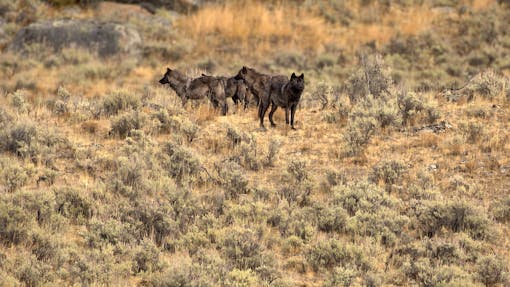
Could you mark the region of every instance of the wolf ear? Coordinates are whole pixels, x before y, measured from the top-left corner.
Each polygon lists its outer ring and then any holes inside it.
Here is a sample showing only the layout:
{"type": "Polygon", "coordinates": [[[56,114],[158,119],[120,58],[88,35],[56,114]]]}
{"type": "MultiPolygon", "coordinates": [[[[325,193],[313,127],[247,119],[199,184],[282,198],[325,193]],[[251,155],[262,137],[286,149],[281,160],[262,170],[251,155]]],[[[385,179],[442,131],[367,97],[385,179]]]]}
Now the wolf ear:
{"type": "Polygon", "coordinates": [[[206,77],[207,75],[203,73],[202,72],[202,77],[206,77]]]}
{"type": "Polygon", "coordinates": [[[291,76],[291,80],[292,79],[297,77],[294,72],[293,72],[291,76]]]}
{"type": "Polygon", "coordinates": [[[242,71],[243,73],[247,73],[247,67],[245,66],[243,66],[242,71]]]}
{"type": "Polygon", "coordinates": [[[171,69],[167,67],[167,72],[171,72],[172,70],[171,69]]]}
{"type": "Polygon", "coordinates": [[[299,78],[304,79],[304,73],[302,73],[299,77],[299,78]]]}

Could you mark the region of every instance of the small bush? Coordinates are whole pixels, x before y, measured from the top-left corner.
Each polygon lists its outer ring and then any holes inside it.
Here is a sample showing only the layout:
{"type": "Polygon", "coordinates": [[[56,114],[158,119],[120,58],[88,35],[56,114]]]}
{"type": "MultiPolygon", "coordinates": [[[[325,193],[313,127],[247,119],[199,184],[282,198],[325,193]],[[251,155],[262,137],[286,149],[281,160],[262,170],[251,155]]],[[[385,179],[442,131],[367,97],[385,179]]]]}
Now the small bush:
{"type": "Polygon", "coordinates": [[[372,168],[371,180],[375,183],[382,181],[386,186],[387,191],[391,191],[394,185],[402,181],[402,176],[407,168],[404,163],[393,160],[381,163],[377,165],[372,168]]]}
{"type": "Polygon", "coordinates": [[[78,223],[91,218],[93,214],[93,204],[87,199],[80,195],[80,194],[77,190],[70,188],[62,188],[55,191],[56,199],[56,208],[57,212],[67,218],[69,218],[78,223]]]}
{"type": "Polygon", "coordinates": [[[476,269],[478,279],[486,286],[494,286],[497,284],[505,282],[507,279],[507,275],[508,269],[507,265],[504,260],[502,260],[493,256],[485,256],[480,258],[477,262],[476,266],[477,270],[476,269]]]}
{"type": "Polygon", "coordinates": [[[11,105],[19,111],[17,112],[23,113],[27,111],[28,106],[26,102],[25,95],[21,90],[17,90],[12,94],[10,94],[11,100],[11,105]]]}
{"type": "Polygon", "coordinates": [[[241,166],[235,162],[231,161],[227,161],[216,165],[216,170],[220,179],[222,185],[225,189],[226,198],[230,199],[235,198],[240,194],[245,194],[248,190],[248,180],[241,166]]]}
{"type": "Polygon", "coordinates": [[[424,103],[419,99],[415,93],[409,92],[401,91],[398,96],[398,101],[397,101],[401,116],[403,125],[409,124],[414,117],[419,113],[425,109],[424,103]]]}
{"type": "Polygon", "coordinates": [[[261,262],[261,250],[260,239],[251,229],[234,228],[229,230],[225,230],[226,234],[222,242],[222,249],[225,256],[233,263],[236,268],[243,269],[254,269],[260,266],[261,262]]]}
{"type": "Polygon", "coordinates": [[[250,270],[243,270],[235,269],[233,270],[227,274],[224,287],[253,287],[258,286],[257,281],[258,281],[256,275],[250,270]]]}
{"type": "Polygon", "coordinates": [[[266,155],[266,160],[265,165],[268,166],[274,166],[275,161],[278,159],[278,154],[281,146],[281,142],[277,140],[273,139],[271,139],[268,146],[268,151],[266,155]]]}
{"type": "Polygon", "coordinates": [[[13,119],[13,117],[2,107],[0,107],[0,129],[3,130],[7,129],[8,126],[12,123],[13,119]]]}
{"type": "Polygon", "coordinates": [[[26,258],[16,271],[16,274],[19,280],[26,286],[42,286],[49,282],[53,281],[52,270],[51,266],[47,265],[47,264],[32,257],[28,257],[30,258],[26,258]]]}
{"type": "Polygon", "coordinates": [[[344,135],[344,139],[347,145],[346,150],[349,155],[358,155],[369,142],[372,136],[374,135],[377,121],[373,118],[357,118],[352,122],[350,123],[346,132],[344,135]]]}
{"type": "Polygon", "coordinates": [[[356,246],[348,243],[346,244],[336,239],[332,238],[327,240],[323,240],[310,247],[305,256],[308,262],[315,271],[325,268],[330,269],[330,268],[339,267],[349,268],[365,272],[370,269],[370,264],[361,249],[356,246]]]}
{"type": "Polygon", "coordinates": [[[365,98],[370,94],[375,98],[379,98],[391,94],[390,90],[393,86],[393,81],[389,70],[384,63],[382,56],[377,54],[372,56],[361,56],[360,61],[361,66],[357,72],[351,75],[349,79],[346,87],[351,103],[355,103],[365,98]]]}
{"type": "Polygon", "coordinates": [[[506,223],[510,222],[510,196],[509,196],[496,203],[491,206],[492,213],[495,219],[500,222],[502,223],[506,223]]]}
{"type": "MultiPolygon", "coordinates": [[[[186,287],[193,286],[192,284],[197,279],[192,277],[193,275],[187,266],[180,266],[164,272],[160,273],[154,272],[147,277],[142,279],[140,285],[147,287],[186,287]]],[[[208,284],[204,286],[209,286],[208,284]]]]}
{"type": "Polygon", "coordinates": [[[15,192],[26,184],[29,178],[27,173],[25,169],[17,163],[17,161],[12,162],[14,163],[8,162],[0,162],[0,167],[3,169],[0,173],[0,182],[5,187],[8,192],[15,192]]]}
{"type": "Polygon", "coordinates": [[[103,108],[105,115],[109,116],[113,115],[117,115],[120,111],[130,109],[137,109],[141,104],[140,98],[133,93],[123,90],[119,91],[116,91],[106,96],[103,101],[103,108]]]}
{"type": "Polygon", "coordinates": [[[346,230],[346,227],[348,218],[348,214],[346,210],[341,207],[334,208],[326,208],[320,211],[318,215],[318,226],[319,230],[326,232],[342,232],[346,230]]]}
{"type": "Polygon", "coordinates": [[[127,113],[119,116],[111,120],[111,129],[109,133],[111,135],[116,135],[121,138],[125,138],[131,135],[132,130],[141,130],[144,126],[146,119],[144,115],[138,112],[134,111],[133,112],[127,113]]]}
{"type": "Polygon", "coordinates": [[[227,130],[227,135],[226,133],[227,138],[231,143],[232,147],[234,147],[240,144],[242,139],[242,133],[237,129],[232,127],[228,127],[227,130]]]}
{"type": "Polygon", "coordinates": [[[27,240],[31,229],[32,223],[29,216],[26,212],[24,208],[7,203],[3,202],[0,202],[0,240],[3,244],[7,246],[16,245],[21,243],[27,240]]]}
{"type": "Polygon", "coordinates": [[[37,129],[34,124],[28,123],[19,123],[0,134],[0,144],[3,150],[10,152],[15,155],[24,158],[31,158],[35,156],[39,153],[38,138],[38,134],[37,129]]]}
{"type": "Polygon", "coordinates": [[[423,231],[426,236],[432,237],[444,227],[454,232],[458,232],[465,231],[471,235],[474,239],[483,239],[489,236],[489,220],[468,204],[464,202],[454,202],[452,203],[436,203],[426,204],[416,209],[416,215],[419,223],[418,227],[423,231]]]}
{"type": "Polygon", "coordinates": [[[305,160],[297,159],[292,159],[289,163],[287,167],[287,171],[297,183],[301,183],[308,179],[309,176],[307,168],[307,163],[305,160]]]}
{"type": "Polygon", "coordinates": [[[182,184],[186,181],[192,182],[198,180],[202,167],[199,160],[195,157],[191,151],[174,143],[170,142],[165,144],[162,149],[164,158],[163,160],[165,169],[177,182],[182,184]]]}
{"type": "Polygon", "coordinates": [[[159,249],[151,242],[146,239],[141,245],[138,251],[134,255],[132,271],[136,274],[138,273],[145,272],[151,273],[152,272],[158,271],[162,268],[159,257],[160,253],[159,249]]]}
{"type": "Polygon", "coordinates": [[[333,271],[330,276],[326,282],[323,286],[326,287],[336,287],[338,286],[347,287],[351,286],[353,282],[358,275],[358,271],[348,268],[340,267],[336,267],[333,271]]]}
{"type": "Polygon", "coordinates": [[[58,242],[55,238],[52,238],[52,236],[41,233],[34,233],[32,236],[31,249],[32,247],[32,254],[34,254],[39,261],[48,262],[52,261],[54,262],[58,262],[60,258],[58,242]]]}

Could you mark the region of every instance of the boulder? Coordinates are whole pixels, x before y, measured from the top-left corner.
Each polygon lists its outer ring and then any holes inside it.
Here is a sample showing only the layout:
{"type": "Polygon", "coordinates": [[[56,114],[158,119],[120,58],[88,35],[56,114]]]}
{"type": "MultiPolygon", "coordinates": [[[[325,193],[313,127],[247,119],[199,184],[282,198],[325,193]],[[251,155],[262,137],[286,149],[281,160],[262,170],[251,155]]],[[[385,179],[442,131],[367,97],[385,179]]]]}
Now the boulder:
{"type": "Polygon", "coordinates": [[[121,54],[136,54],[140,52],[142,44],[142,40],[137,30],[131,27],[116,23],[87,20],[55,20],[53,21],[44,21],[33,23],[28,26],[23,28],[18,32],[9,46],[8,50],[19,52],[26,52],[29,46],[35,44],[43,45],[57,52],[64,48],[72,47],[85,49],[97,54],[102,57],[106,57],[121,54]]]}
{"type": "Polygon", "coordinates": [[[184,13],[197,10],[202,4],[209,0],[151,0],[147,1],[131,0],[115,0],[115,2],[125,3],[132,4],[139,4],[146,9],[151,7],[164,8],[175,11],[180,13],[184,13]]]}

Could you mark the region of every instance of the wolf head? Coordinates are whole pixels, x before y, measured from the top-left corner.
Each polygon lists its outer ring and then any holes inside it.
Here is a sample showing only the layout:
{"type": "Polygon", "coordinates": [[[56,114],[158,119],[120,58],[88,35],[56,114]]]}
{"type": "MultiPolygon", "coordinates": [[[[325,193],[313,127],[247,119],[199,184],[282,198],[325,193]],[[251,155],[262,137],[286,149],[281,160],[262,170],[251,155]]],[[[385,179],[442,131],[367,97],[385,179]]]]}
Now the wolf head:
{"type": "Polygon", "coordinates": [[[170,68],[167,68],[167,70],[162,79],[159,80],[160,85],[161,84],[165,84],[170,83],[170,80],[169,79],[171,75],[172,71],[170,68]]]}
{"type": "Polygon", "coordinates": [[[290,80],[288,84],[289,86],[294,92],[299,93],[303,91],[304,89],[304,76],[303,72],[300,76],[296,76],[295,73],[292,73],[290,80]]]}
{"type": "Polygon", "coordinates": [[[242,68],[234,78],[237,80],[249,81],[250,80],[255,76],[256,76],[257,73],[254,69],[243,66],[242,68]]]}

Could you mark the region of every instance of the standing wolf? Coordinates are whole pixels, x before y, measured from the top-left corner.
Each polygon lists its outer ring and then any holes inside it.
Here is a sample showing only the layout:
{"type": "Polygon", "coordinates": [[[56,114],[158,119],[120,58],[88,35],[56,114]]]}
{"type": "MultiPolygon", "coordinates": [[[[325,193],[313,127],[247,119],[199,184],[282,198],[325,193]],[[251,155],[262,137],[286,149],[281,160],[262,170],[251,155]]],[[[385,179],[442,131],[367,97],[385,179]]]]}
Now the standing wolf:
{"type": "Polygon", "coordinates": [[[258,115],[260,122],[260,128],[265,129],[263,122],[265,114],[270,104],[270,91],[272,82],[288,81],[288,77],[281,75],[277,75],[273,76],[257,72],[255,69],[249,68],[244,66],[238,73],[234,79],[243,80],[249,88],[250,92],[258,99],[259,107],[258,111],[258,115]]]}
{"type": "Polygon", "coordinates": [[[294,120],[295,112],[297,108],[301,95],[304,89],[304,74],[297,76],[293,72],[289,81],[280,77],[274,78],[271,82],[270,92],[271,110],[269,113],[269,119],[272,126],[276,126],[273,120],[273,115],[277,108],[281,107],[285,109],[285,116],[286,124],[289,124],[289,108],[291,113],[290,122],[291,128],[295,130],[294,124],[294,120]]]}
{"type": "Polygon", "coordinates": [[[207,75],[202,73],[202,77],[207,77],[213,79],[220,79],[225,82],[225,98],[231,98],[234,102],[237,107],[239,102],[244,102],[244,109],[247,109],[250,101],[250,97],[247,86],[243,80],[238,80],[234,77],[228,77],[220,76],[216,77],[207,75]]]}
{"type": "Polygon", "coordinates": [[[181,99],[184,106],[188,99],[198,100],[207,96],[215,108],[221,107],[223,115],[227,114],[228,107],[225,100],[225,81],[221,79],[215,79],[212,77],[204,77],[204,76],[194,79],[192,79],[183,74],[178,71],[168,68],[162,79],[159,80],[159,83],[164,84],[168,83],[181,99]]]}
{"type": "Polygon", "coordinates": [[[196,100],[204,98],[207,94],[209,89],[207,85],[204,84],[200,81],[196,81],[176,70],[172,70],[168,68],[162,79],[158,80],[160,84],[169,84],[171,88],[175,91],[182,101],[183,105],[185,105],[188,99],[192,99],[196,100]]]}

